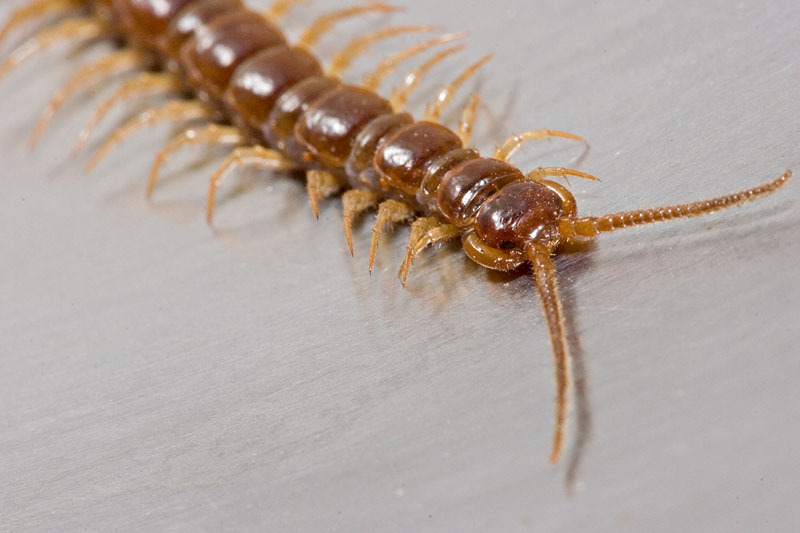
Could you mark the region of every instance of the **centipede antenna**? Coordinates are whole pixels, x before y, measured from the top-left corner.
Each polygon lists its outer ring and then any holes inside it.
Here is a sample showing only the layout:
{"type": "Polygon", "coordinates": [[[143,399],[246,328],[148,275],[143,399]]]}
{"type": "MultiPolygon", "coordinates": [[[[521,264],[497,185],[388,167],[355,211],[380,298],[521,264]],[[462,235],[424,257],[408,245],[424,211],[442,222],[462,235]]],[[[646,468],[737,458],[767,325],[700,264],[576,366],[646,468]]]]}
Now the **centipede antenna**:
{"type": "Polygon", "coordinates": [[[378,212],[375,224],[372,230],[373,234],[370,251],[369,262],[369,272],[371,273],[373,269],[375,256],[381,235],[387,223],[392,225],[395,223],[408,220],[414,216],[414,210],[404,203],[394,200],[387,200],[380,203],[378,207],[378,212]]]}
{"type": "Polygon", "coordinates": [[[313,47],[324,34],[332,28],[335,23],[348,18],[352,18],[366,13],[377,12],[389,13],[402,11],[402,8],[377,2],[340,10],[324,14],[317,17],[307,29],[300,36],[297,46],[308,48],[313,47]]]}
{"type": "Polygon", "coordinates": [[[436,54],[427,61],[406,75],[402,84],[394,89],[390,97],[390,102],[394,110],[402,109],[405,106],[412,91],[418,86],[422,79],[431,69],[442,61],[447,57],[461,51],[466,47],[463,45],[459,45],[444,50],[436,54]]]}
{"type": "Polygon", "coordinates": [[[99,104],[81,131],[73,150],[73,155],[77,155],[86,143],[94,129],[105,116],[117,103],[125,101],[135,96],[140,96],[151,93],[176,93],[182,89],[181,81],[176,77],[170,74],[147,72],[143,72],[128,80],[125,80],[111,96],[99,104]]]}
{"type": "Polygon", "coordinates": [[[539,140],[548,140],[553,137],[557,137],[569,139],[586,143],[585,138],[569,133],[546,129],[537,129],[510,136],[501,146],[497,148],[494,154],[494,158],[504,161],[509,161],[513,154],[521,148],[526,143],[539,140]]]}
{"type": "Polygon", "coordinates": [[[90,64],[84,66],[68,80],[61,89],[54,93],[47,106],[43,109],[38,122],[33,132],[29,143],[32,147],[36,145],[45,131],[55,114],[72,95],[86,87],[120,73],[131,70],[145,67],[152,63],[154,59],[150,55],[134,49],[124,49],[109,54],[90,64]]]}
{"type": "Polygon", "coordinates": [[[42,18],[49,15],[60,14],[64,14],[76,9],[86,7],[86,3],[81,0],[36,0],[26,5],[21,6],[14,10],[4,24],[0,28],[0,45],[6,39],[8,35],[17,28],[33,20],[42,18]]]}
{"type": "Polygon", "coordinates": [[[367,74],[362,81],[362,86],[368,90],[376,91],[381,84],[395,69],[399,64],[435,46],[457,40],[466,36],[468,32],[461,32],[448,34],[416,44],[380,62],[373,71],[367,74]]]}
{"type": "Polygon", "coordinates": [[[265,13],[266,17],[272,20],[278,20],[286,16],[288,13],[295,5],[300,4],[307,3],[308,0],[275,0],[265,13]]]}
{"type": "Polygon", "coordinates": [[[552,449],[549,460],[553,463],[558,462],[563,450],[564,432],[567,410],[570,385],[570,361],[564,323],[564,314],[557,284],[557,278],[555,266],[549,248],[537,243],[530,243],[526,248],[527,259],[531,262],[533,279],[540,297],[543,312],[548,326],[550,339],[553,350],[556,388],[554,428],[552,449]]]}
{"type": "Polygon", "coordinates": [[[333,56],[327,74],[331,77],[338,77],[349,67],[356,58],[366,52],[371,45],[398,35],[413,33],[419,33],[437,31],[441,29],[439,26],[423,25],[412,25],[410,26],[398,26],[385,28],[363,36],[354,38],[340,51],[333,56]]]}
{"type": "Polygon", "coordinates": [[[444,109],[452,99],[455,93],[460,86],[476,73],[479,69],[493,58],[494,54],[488,54],[466,69],[454,80],[448,85],[441,89],[434,102],[428,105],[422,119],[428,121],[438,121],[444,109]]]}
{"type": "Polygon", "coordinates": [[[566,237],[572,237],[576,236],[591,237],[595,236],[602,232],[610,232],[624,228],[676,219],[696,217],[743,204],[774,192],[784,186],[792,176],[791,171],[787,170],[775,179],[752,188],[739,191],[735,193],[707,200],[689,203],[605,215],[597,217],[567,218],[559,220],[559,232],[566,237]]]}
{"type": "Polygon", "coordinates": [[[22,63],[37,53],[46,49],[58,42],[71,39],[76,43],[95,40],[108,34],[108,29],[100,20],[91,18],[73,18],[64,20],[53,26],[42,30],[14,50],[0,66],[0,80],[22,63]]]}
{"type": "Polygon", "coordinates": [[[185,146],[203,144],[220,146],[239,145],[246,143],[246,137],[238,128],[216,124],[209,124],[199,127],[189,127],[173,138],[158,154],[154,162],[149,176],[145,194],[147,200],[151,197],[157,181],[159,172],[168,157],[185,146]]]}
{"type": "Polygon", "coordinates": [[[146,110],[116,130],[101,148],[95,154],[86,166],[87,171],[91,171],[108,153],[111,149],[127,137],[142,127],[149,126],[162,121],[184,121],[196,119],[210,118],[211,114],[207,106],[196,100],[172,100],[159,107],[146,110]]]}
{"type": "Polygon", "coordinates": [[[294,170],[294,165],[279,152],[258,145],[236,148],[227,158],[210,179],[206,213],[207,224],[212,224],[216,193],[225,177],[234,169],[241,166],[254,167],[266,170],[283,171],[294,170]]]}

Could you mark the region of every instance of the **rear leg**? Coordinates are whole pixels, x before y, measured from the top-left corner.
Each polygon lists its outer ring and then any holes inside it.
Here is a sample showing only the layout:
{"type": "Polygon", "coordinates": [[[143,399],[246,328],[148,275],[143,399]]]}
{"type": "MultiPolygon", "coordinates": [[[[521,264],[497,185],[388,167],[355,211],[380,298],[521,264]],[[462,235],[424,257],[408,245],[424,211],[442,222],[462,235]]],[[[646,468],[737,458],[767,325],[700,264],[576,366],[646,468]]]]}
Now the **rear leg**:
{"type": "Polygon", "coordinates": [[[343,49],[334,55],[328,68],[327,75],[331,77],[338,77],[349,67],[356,58],[366,52],[372,45],[395,36],[411,33],[431,32],[440,29],[438,26],[428,26],[419,25],[415,26],[401,26],[384,28],[364,36],[358,37],[349,42],[343,49]]]}
{"type": "Polygon", "coordinates": [[[493,54],[488,54],[475,63],[466,68],[460,75],[449,84],[441,89],[433,103],[429,104],[427,107],[422,120],[433,121],[438,121],[443,111],[454,96],[456,91],[471,77],[477,73],[480,68],[493,58],[493,54]]]}
{"type": "Polygon", "coordinates": [[[385,13],[401,11],[400,8],[377,2],[370,4],[348,8],[324,14],[317,17],[305,31],[301,34],[297,46],[305,48],[310,48],[314,46],[325,33],[332,29],[336,22],[371,12],[381,12],[385,13]]]}
{"type": "Polygon", "coordinates": [[[57,15],[66,14],[86,7],[86,3],[82,0],[35,0],[28,4],[21,6],[14,10],[0,29],[0,44],[5,40],[10,33],[26,23],[52,15],[57,15]]]}
{"type": "Polygon", "coordinates": [[[168,157],[185,146],[203,144],[221,146],[240,145],[245,143],[247,139],[236,127],[224,126],[217,124],[209,124],[204,126],[188,128],[173,138],[157,155],[150,173],[145,194],[146,198],[150,199],[157,181],[159,172],[168,157]]]}
{"type": "Polygon", "coordinates": [[[319,209],[318,204],[320,200],[332,196],[341,190],[344,184],[342,179],[338,176],[329,172],[317,170],[309,170],[306,175],[307,181],[307,191],[309,196],[311,208],[315,218],[319,219],[319,209]]]}
{"type": "Polygon", "coordinates": [[[373,91],[377,91],[381,84],[396,68],[401,63],[435,46],[453,41],[464,37],[467,33],[454,33],[441,36],[430,40],[415,44],[408,48],[380,62],[375,69],[366,75],[362,82],[362,86],[366,89],[373,91]]]}
{"type": "Polygon", "coordinates": [[[182,84],[179,79],[170,74],[150,72],[143,72],[130,79],[123,82],[116,92],[98,106],[79,134],[78,139],[73,149],[73,156],[77,154],[85,145],[96,126],[117,103],[124,102],[138,96],[155,93],[176,93],[182,90],[182,84]]]}
{"type": "Polygon", "coordinates": [[[84,66],[73,76],[67,82],[61,89],[54,93],[50,101],[43,111],[30,139],[31,146],[35,146],[38,142],[55,114],[66,101],[70,97],[78,91],[98,82],[123,72],[136,69],[146,68],[154,64],[154,58],[149,54],[133,49],[124,49],[109,54],[90,64],[84,66]]]}
{"type": "Polygon", "coordinates": [[[54,26],[42,30],[14,50],[0,66],[0,80],[22,63],[37,53],[46,49],[61,41],[71,41],[75,43],[87,42],[110,36],[111,32],[100,20],[92,18],[73,18],[64,20],[54,26]]]}
{"type": "Polygon", "coordinates": [[[375,225],[372,230],[373,234],[370,251],[369,262],[369,272],[371,273],[373,269],[375,256],[381,235],[387,223],[391,225],[399,222],[403,222],[411,219],[414,215],[414,210],[404,203],[394,200],[387,200],[379,204],[375,225]]]}
{"type": "Polygon", "coordinates": [[[116,130],[106,142],[96,153],[87,165],[87,170],[92,170],[108,153],[112,148],[134,132],[143,127],[166,121],[184,121],[198,119],[211,119],[211,112],[207,106],[196,100],[172,100],[159,107],[146,110],[133,119],[116,130]]]}
{"type": "Polygon", "coordinates": [[[408,275],[411,266],[415,257],[427,247],[439,242],[444,242],[455,238],[460,235],[459,229],[454,225],[441,222],[439,219],[432,217],[423,217],[416,220],[412,223],[410,235],[405,258],[398,273],[398,276],[405,287],[408,275]]]}
{"type": "Polygon", "coordinates": [[[287,171],[294,170],[295,166],[279,152],[256,145],[236,148],[225,160],[211,178],[209,187],[206,218],[208,223],[212,223],[217,191],[225,178],[231,171],[240,166],[253,167],[276,171],[287,171]]]}
{"type": "Polygon", "coordinates": [[[352,225],[356,218],[362,213],[377,206],[380,200],[379,196],[371,191],[358,189],[351,189],[342,194],[343,216],[343,220],[346,239],[351,255],[353,255],[354,251],[352,232],[352,225]]]}

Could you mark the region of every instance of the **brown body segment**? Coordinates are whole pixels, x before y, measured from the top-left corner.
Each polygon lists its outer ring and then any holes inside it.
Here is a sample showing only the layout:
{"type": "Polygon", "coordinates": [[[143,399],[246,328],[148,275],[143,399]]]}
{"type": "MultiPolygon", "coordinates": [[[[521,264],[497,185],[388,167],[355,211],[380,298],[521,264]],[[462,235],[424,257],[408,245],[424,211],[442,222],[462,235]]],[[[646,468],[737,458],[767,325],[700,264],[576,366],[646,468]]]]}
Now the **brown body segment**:
{"type": "Polygon", "coordinates": [[[445,219],[459,227],[471,225],[474,216],[488,198],[507,185],[525,180],[524,176],[520,170],[507,163],[497,160],[485,158],[478,158],[469,160],[455,167],[446,174],[437,192],[437,202],[438,210],[445,219]]]}
{"type": "Polygon", "coordinates": [[[218,18],[234,11],[243,9],[242,0],[197,0],[176,14],[162,34],[155,39],[156,44],[168,58],[168,66],[171,71],[181,74],[180,60],[182,47],[194,38],[199,30],[218,18]]]}
{"type": "Polygon", "coordinates": [[[301,117],[320,96],[340,85],[340,81],[324,77],[312,77],[298,83],[284,93],[275,104],[271,113],[261,128],[261,132],[263,136],[271,146],[277,149],[291,160],[299,164],[304,162],[303,156],[308,148],[295,135],[295,129],[301,117]]]}
{"type": "Polygon", "coordinates": [[[351,152],[345,166],[346,177],[352,188],[361,188],[376,192],[381,191],[380,180],[374,164],[374,158],[384,140],[401,128],[413,123],[413,117],[407,113],[399,113],[397,114],[385,114],[374,119],[363,128],[356,138],[351,152]]]}
{"type": "Polygon", "coordinates": [[[213,102],[219,102],[236,68],[247,59],[256,53],[274,46],[285,45],[286,41],[281,30],[268,21],[264,16],[246,9],[239,9],[216,18],[209,24],[199,27],[195,39],[184,46],[181,51],[181,62],[186,70],[187,82],[213,102]]]}
{"type": "Polygon", "coordinates": [[[115,11],[119,18],[119,23],[129,36],[133,36],[149,47],[156,48],[156,41],[163,36],[172,20],[183,8],[199,0],[111,0],[115,11]]]}
{"type": "Polygon", "coordinates": [[[322,68],[318,60],[305,50],[282,45],[269,48],[256,54],[241,64],[236,70],[223,96],[224,102],[235,124],[249,132],[252,137],[263,139],[261,128],[268,118],[280,96],[303,79],[322,76],[322,68]]]}
{"type": "Polygon", "coordinates": [[[416,122],[397,131],[383,143],[374,158],[374,165],[384,189],[408,202],[416,203],[417,193],[430,167],[441,157],[452,151],[464,148],[461,139],[446,127],[430,122],[416,122]]]}
{"type": "Polygon", "coordinates": [[[394,113],[388,101],[373,92],[355,86],[341,85],[320,96],[305,112],[295,127],[295,136],[307,149],[311,157],[307,162],[317,161],[327,168],[338,170],[343,169],[354,146],[358,135],[366,125],[378,117],[394,113]]]}

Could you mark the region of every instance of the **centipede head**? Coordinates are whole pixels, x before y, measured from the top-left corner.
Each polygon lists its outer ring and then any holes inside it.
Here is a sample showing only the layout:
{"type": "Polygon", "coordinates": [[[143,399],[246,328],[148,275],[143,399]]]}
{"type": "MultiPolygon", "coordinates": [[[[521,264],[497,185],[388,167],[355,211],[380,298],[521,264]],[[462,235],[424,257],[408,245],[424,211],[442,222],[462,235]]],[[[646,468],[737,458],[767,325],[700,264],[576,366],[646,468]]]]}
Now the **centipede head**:
{"type": "Polygon", "coordinates": [[[465,251],[470,258],[485,267],[500,270],[512,270],[527,261],[526,252],[532,244],[552,251],[563,238],[559,230],[559,220],[575,215],[576,203],[573,195],[561,184],[548,180],[515,182],[499,190],[485,201],[475,215],[472,230],[465,234],[463,241],[465,251]]]}

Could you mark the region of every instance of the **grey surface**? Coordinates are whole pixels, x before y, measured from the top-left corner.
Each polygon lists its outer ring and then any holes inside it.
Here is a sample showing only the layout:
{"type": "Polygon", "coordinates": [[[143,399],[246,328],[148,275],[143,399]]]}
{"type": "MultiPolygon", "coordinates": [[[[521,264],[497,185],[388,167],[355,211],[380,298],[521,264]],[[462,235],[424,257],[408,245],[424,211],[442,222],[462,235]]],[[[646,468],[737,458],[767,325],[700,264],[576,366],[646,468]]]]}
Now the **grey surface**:
{"type": "MultiPolygon", "coordinates": [[[[2,196],[0,214],[0,529],[388,531],[798,531],[800,480],[798,354],[800,181],[756,204],[706,218],[603,236],[593,248],[558,259],[577,368],[583,371],[583,388],[571,412],[568,454],[558,466],[548,465],[553,391],[550,349],[530,280],[489,277],[452,246],[418,261],[405,292],[395,278],[408,229],[385,241],[372,276],[365,271],[369,223],[359,227],[355,260],[345,251],[338,200],[327,202],[314,222],[299,182],[244,171],[227,186],[214,231],[202,217],[206,180],[214,165],[192,166],[208,150],[189,150],[170,163],[151,206],[141,196],[152,155],[172,130],[162,127],[134,137],[87,177],[68,147],[106,88],[70,102],[34,153],[24,142],[51,90],[93,52],[68,55],[65,49],[41,56],[0,84],[2,196]]],[[[498,55],[479,80],[486,103],[476,135],[485,150],[510,133],[543,126],[579,133],[592,142],[588,155],[565,142],[533,147],[516,158],[520,165],[572,164],[601,177],[602,183],[573,182],[582,212],[597,213],[704,198],[765,181],[790,167],[800,172],[800,73],[798,62],[800,14],[796,2],[613,2],[413,2],[393,22],[441,23],[449,30],[470,29],[470,52],[437,72],[414,100],[417,111],[454,69],[490,50],[498,55]]],[[[355,77],[394,45],[382,47],[352,70],[355,77]]],[[[118,113],[100,128],[104,135],[125,115],[118,113]]],[[[308,7],[287,22],[298,29],[308,7]]],[[[328,38],[321,47],[329,52],[340,43],[328,38]]]]}

